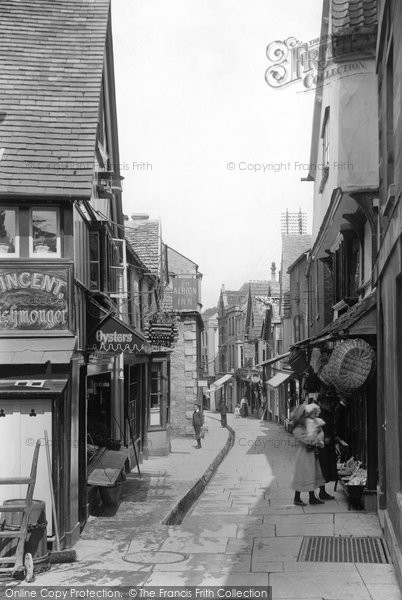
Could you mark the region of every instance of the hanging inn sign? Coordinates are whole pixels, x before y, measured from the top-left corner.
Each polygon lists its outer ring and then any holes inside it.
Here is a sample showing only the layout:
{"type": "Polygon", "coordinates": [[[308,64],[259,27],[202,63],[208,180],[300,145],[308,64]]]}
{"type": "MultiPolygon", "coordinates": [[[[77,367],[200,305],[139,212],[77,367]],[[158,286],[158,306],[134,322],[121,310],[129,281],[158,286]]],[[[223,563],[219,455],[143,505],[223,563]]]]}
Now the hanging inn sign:
{"type": "Polygon", "coordinates": [[[172,303],[174,311],[189,310],[193,311],[197,310],[198,302],[198,288],[197,290],[198,283],[195,277],[179,275],[173,278],[172,287],[172,303]]]}
{"type": "Polygon", "coordinates": [[[0,267],[0,334],[21,334],[28,332],[40,335],[58,334],[71,331],[72,327],[71,318],[71,293],[72,265],[59,266],[36,263],[31,263],[0,267]]]}
{"type": "Polygon", "coordinates": [[[92,352],[123,353],[149,353],[150,349],[149,344],[137,333],[117,317],[109,315],[100,322],[98,324],[88,337],[87,351],[92,352]]]}

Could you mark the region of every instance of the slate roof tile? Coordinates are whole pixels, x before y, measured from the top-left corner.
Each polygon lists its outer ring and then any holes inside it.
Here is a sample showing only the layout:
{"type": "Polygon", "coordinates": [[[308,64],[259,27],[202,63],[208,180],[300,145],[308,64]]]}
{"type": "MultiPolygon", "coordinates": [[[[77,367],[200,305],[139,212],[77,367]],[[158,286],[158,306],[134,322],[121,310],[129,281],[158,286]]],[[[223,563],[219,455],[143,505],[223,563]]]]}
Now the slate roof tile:
{"type": "Polygon", "coordinates": [[[340,30],[351,30],[355,31],[363,27],[372,27],[376,25],[377,21],[377,0],[332,0],[331,12],[332,16],[332,30],[335,34],[340,30]]]}
{"type": "Polygon", "coordinates": [[[161,266],[160,262],[161,258],[161,249],[160,224],[158,220],[154,219],[150,219],[144,222],[131,222],[125,226],[125,234],[126,238],[138,256],[147,267],[152,274],[160,275],[161,266]]]}
{"type": "Polygon", "coordinates": [[[0,165],[0,195],[27,194],[91,196],[94,169],[94,158],[108,17],[110,0],[0,0],[0,145],[5,149],[0,165]]]}

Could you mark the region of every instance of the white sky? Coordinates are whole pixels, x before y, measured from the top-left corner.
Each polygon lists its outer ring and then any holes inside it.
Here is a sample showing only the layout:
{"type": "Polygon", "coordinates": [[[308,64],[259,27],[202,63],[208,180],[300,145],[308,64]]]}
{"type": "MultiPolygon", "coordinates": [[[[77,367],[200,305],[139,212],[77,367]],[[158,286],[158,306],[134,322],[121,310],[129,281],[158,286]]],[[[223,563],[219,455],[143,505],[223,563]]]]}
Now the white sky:
{"type": "Polygon", "coordinates": [[[299,182],[308,172],[294,168],[294,162],[307,164],[309,159],[314,92],[306,92],[301,82],[284,89],[273,89],[265,83],[264,74],[270,63],[265,54],[268,43],[293,37],[305,42],[319,37],[322,2],[318,0],[133,0],[112,0],[112,8],[121,170],[123,177],[123,210],[127,214],[143,212],[161,220],[164,241],[198,264],[203,275],[202,298],[204,309],[217,304],[222,282],[229,289],[238,289],[244,281],[269,278],[271,261],[280,261],[280,213],[286,210],[307,212],[311,224],[312,184],[299,182]],[[239,162],[246,164],[290,163],[290,167],[278,172],[239,170],[239,162]],[[142,170],[132,166],[134,162],[152,165],[142,170]],[[235,162],[235,171],[227,170],[228,162],[235,162]]]}

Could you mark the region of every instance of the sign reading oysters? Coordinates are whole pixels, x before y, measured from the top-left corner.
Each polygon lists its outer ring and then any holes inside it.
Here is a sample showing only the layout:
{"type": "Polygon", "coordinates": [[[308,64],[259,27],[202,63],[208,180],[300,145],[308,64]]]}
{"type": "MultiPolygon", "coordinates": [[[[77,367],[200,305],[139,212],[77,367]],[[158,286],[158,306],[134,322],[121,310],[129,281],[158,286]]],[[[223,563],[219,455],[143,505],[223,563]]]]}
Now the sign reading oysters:
{"type": "Polygon", "coordinates": [[[70,271],[68,267],[57,267],[36,265],[0,269],[0,332],[23,331],[57,331],[69,329],[69,291],[70,271]]]}

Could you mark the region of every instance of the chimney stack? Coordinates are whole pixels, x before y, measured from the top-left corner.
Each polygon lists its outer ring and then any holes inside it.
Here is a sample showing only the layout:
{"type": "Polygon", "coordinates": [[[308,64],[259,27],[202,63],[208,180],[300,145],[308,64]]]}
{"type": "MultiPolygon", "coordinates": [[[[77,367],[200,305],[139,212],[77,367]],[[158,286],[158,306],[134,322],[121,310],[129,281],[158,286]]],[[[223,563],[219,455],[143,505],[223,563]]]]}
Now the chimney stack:
{"type": "Polygon", "coordinates": [[[273,262],[271,264],[271,281],[276,281],[276,264],[277,263],[273,262]]]}

